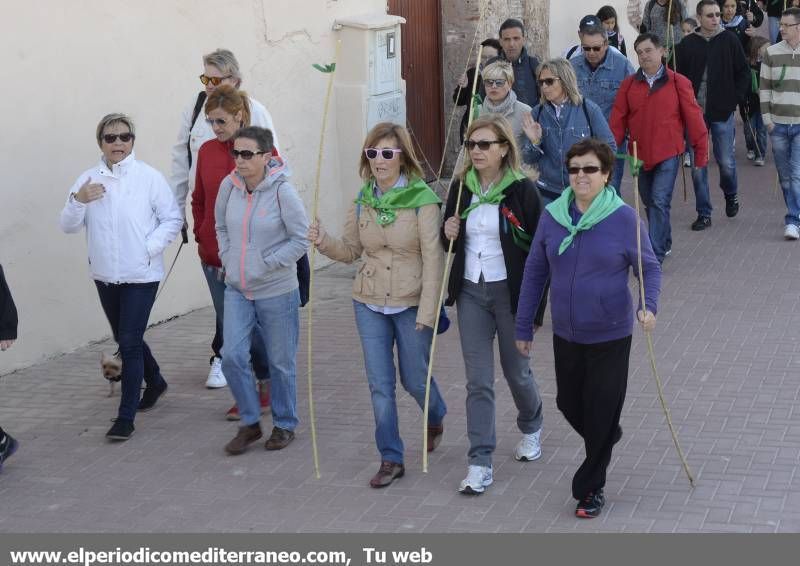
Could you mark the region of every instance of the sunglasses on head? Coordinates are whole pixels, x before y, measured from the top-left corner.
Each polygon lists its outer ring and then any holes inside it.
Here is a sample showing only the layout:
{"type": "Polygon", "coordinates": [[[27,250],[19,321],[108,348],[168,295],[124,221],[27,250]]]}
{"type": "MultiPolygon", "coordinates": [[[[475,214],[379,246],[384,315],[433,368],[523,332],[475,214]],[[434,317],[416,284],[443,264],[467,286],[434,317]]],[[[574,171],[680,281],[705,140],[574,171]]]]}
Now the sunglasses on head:
{"type": "Polygon", "coordinates": [[[559,78],[555,77],[547,77],[549,78],[539,79],[537,83],[541,86],[552,86],[556,81],[560,80],[559,78]]]}
{"type": "Polygon", "coordinates": [[[237,159],[240,157],[245,160],[250,160],[256,155],[261,155],[267,153],[266,151],[259,151],[255,152],[248,150],[239,150],[231,149],[230,153],[233,158],[237,159]]]}
{"type": "Polygon", "coordinates": [[[581,47],[584,52],[600,52],[603,48],[603,46],[592,46],[582,45],[581,47]]]}
{"type": "Polygon", "coordinates": [[[490,149],[491,145],[496,144],[502,144],[507,142],[500,140],[482,140],[478,141],[468,140],[464,140],[464,146],[470,151],[476,148],[476,147],[482,151],[486,151],[490,149]]]}
{"type": "Polygon", "coordinates": [[[222,81],[226,79],[231,78],[231,75],[223,77],[210,77],[204,74],[202,74],[198,77],[203,85],[207,85],[210,81],[214,87],[220,85],[222,81]]]}
{"type": "Polygon", "coordinates": [[[371,160],[377,158],[379,152],[384,159],[389,160],[393,159],[396,154],[402,153],[402,149],[395,149],[385,148],[381,149],[375,148],[366,148],[365,153],[366,157],[371,160]]]}
{"type": "Polygon", "coordinates": [[[506,79],[486,79],[483,81],[485,86],[492,88],[497,87],[501,87],[505,85],[507,81],[506,79]]]}
{"type": "Polygon", "coordinates": [[[134,134],[127,132],[129,133],[115,134],[105,134],[101,137],[105,143],[110,144],[114,143],[118,138],[125,143],[129,142],[135,138],[134,134]]]}
{"type": "Polygon", "coordinates": [[[566,169],[570,175],[578,175],[581,171],[587,175],[595,174],[601,171],[601,167],[593,165],[588,166],[579,167],[577,166],[570,166],[566,169]]]}

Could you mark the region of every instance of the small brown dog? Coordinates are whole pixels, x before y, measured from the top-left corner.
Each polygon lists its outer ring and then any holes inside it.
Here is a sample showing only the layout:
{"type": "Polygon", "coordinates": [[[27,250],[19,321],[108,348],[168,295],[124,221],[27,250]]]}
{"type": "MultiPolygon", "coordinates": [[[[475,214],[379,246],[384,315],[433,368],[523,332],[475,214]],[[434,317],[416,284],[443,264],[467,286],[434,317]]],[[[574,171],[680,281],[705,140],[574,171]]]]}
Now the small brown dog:
{"type": "Polygon", "coordinates": [[[110,356],[104,353],[101,354],[101,369],[103,377],[110,383],[110,390],[109,397],[113,396],[114,392],[114,384],[122,380],[122,361],[118,351],[110,356]]]}

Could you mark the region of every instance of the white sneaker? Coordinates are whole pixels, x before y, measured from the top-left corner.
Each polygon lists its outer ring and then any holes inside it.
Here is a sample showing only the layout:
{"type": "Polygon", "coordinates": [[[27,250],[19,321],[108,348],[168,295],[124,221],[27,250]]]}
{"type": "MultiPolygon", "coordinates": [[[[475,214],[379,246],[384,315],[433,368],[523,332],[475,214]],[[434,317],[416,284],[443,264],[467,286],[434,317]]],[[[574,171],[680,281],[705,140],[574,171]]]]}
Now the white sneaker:
{"type": "Polygon", "coordinates": [[[691,167],[691,156],[689,152],[685,152],[683,156],[683,166],[686,167],[691,167]]]}
{"type": "Polygon", "coordinates": [[[756,156],[755,151],[747,151],[746,156],[748,160],[754,160],[756,156]]]}
{"type": "Polygon", "coordinates": [[[226,386],[227,382],[222,370],[221,362],[220,358],[215,357],[212,362],[206,383],[206,388],[213,389],[222,388],[226,386]]]}
{"type": "Polygon", "coordinates": [[[754,161],[754,165],[757,166],[761,167],[765,166],[765,159],[763,158],[756,158],[754,161]]]}
{"type": "Polygon", "coordinates": [[[468,495],[477,495],[483,493],[487,487],[493,483],[493,474],[492,467],[469,465],[467,477],[461,483],[459,489],[460,493],[468,495]]]}
{"type": "Polygon", "coordinates": [[[785,226],[784,233],[784,238],[787,240],[796,240],[800,239],[800,229],[795,225],[791,224],[785,226]]]}
{"type": "Polygon", "coordinates": [[[541,457],[541,447],[540,436],[541,430],[537,431],[536,433],[524,434],[522,438],[516,447],[514,456],[517,461],[534,461],[541,457]]]}

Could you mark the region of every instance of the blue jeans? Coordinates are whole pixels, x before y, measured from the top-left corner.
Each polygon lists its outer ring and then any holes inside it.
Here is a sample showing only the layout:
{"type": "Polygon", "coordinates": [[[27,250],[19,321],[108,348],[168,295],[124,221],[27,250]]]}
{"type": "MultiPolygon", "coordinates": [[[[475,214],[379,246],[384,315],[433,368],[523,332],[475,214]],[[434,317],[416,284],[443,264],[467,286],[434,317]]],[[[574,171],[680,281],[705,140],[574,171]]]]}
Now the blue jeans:
{"type": "Polygon", "coordinates": [[[122,361],[122,384],[118,418],[133,421],[135,417],[140,399],[142,380],[149,387],[162,387],[165,383],[158,365],[143,338],[158,287],[158,282],[113,284],[95,281],[102,307],[111,327],[114,339],[118,344],[122,361]]]}
{"type": "Polygon", "coordinates": [[[266,352],[271,380],[270,390],[273,426],[288,430],[294,430],[298,423],[296,411],[296,355],[299,337],[299,291],[295,289],[279,296],[264,299],[250,300],[237,290],[227,285],[224,294],[224,341],[222,361],[222,368],[240,412],[242,426],[252,425],[260,421],[259,395],[254,384],[250,363],[251,344],[254,338],[254,329],[258,324],[262,331],[262,341],[266,352]]]}
{"type": "Polygon", "coordinates": [[[649,237],[655,254],[659,261],[663,262],[666,252],[672,248],[670,217],[671,203],[675,180],[683,157],[679,155],[660,162],[650,170],[641,169],[639,177],[639,189],[647,213],[649,237]]]}
{"type": "MultiPolygon", "coordinates": [[[[621,184],[627,162],[625,159],[616,159],[614,165],[614,169],[609,184],[614,187],[618,195],[621,196],[621,184]]],[[[627,140],[622,143],[617,152],[621,154],[627,153],[627,140]]]]}
{"type": "MultiPolygon", "coordinates": [[[[396,314],[386,315],[372,311],[365,304],[354,301],[355,319],[362,344],[375,421],[375,439],[382,460],[403,464],[404,445],[399,433],[398,416],[395,392],[396,384],[396,375],[393,349],[396,342],[401,384],[422,409],[424,409],[426,381],[432,333],[432,328],[425,327],[419,331],[415,330],[417,307],[412,307],[396,314]]],[[[435,426],[441,424],[447,410],[433,377],[430,390],[428,424],[435,426]]]]}
{"type": "Polygon", "coordinates": [[[770,43],[776,43],[779,32],[779,27],[780,17],[773,16],[769,16],[768,18],[770,43]]]}
{"type": "Polygon", "coordinates": [[[787,207],[787,213],[785,217],[785,224],[800,226],[800,125],[775,124],[774,128],[770,134],[776,167],[785,202],[787,207]]]}
{"type": "MultiPolygon", "coordinates": [[[[714,157],[719,167],[720,181],[720,187],[727,198],[737,195],[737,178],[735,156],[735,128],[734,113],[732,112],[726,121],[714,122],[705,122],[710,131],[714,157]]],[[[699,216],[711,217],[712,209],[708,179],[708,166],[701,168],[692,167],[692,178],[696,200],[696,210],[699,216]]],[[[695,161],[692,149],[692,166],[695,161]]]]}
{"type": "MultiPolygon", "coordinates": [[[[210,292],[215,312],[215,333],[212,343],[212,349],[216,357],[221,359],[222,353],[224,326],[224,296],[226,285],[224,281],[224,274],[221,269],[201,262],[201,266],[210,292]]],[[[268,360],[260,328],[257,323],[254,328],[250,351],[251,362],[257,380],[269,380],[268,360]]]]}
{"type": "Polygon", "coordinates": [[[764,124],[762,115],[759,110],[747,116],[748,122],[744,124],[744,134],[747,150],[755,153],[756,159],[765,159],[767,151],[767,132],[764,124]]]}

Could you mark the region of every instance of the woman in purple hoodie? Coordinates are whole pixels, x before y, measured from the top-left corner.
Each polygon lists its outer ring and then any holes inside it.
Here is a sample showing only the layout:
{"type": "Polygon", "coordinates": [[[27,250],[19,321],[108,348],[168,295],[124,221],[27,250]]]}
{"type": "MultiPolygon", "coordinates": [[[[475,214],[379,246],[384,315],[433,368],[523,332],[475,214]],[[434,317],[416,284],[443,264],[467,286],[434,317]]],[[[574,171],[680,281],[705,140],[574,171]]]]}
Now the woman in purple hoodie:
{"type": "Polygon", "coordinates": [[[626,390],[633,321],[633,304],[628,282],[631,269],[638,275],[636,229],[640,231],[646,305],[639,305],[638,318],[647,331],[654,328],[661,277],[660,265],[653,252],[646,230],[633,209],[624,203],[607,183],[616,159],[609,145],[588,137],[569,148],[566,159],[570,183],[560,197],[545,207],[526,261],[516,320],[517,349],[524,355],[530,355],[533,338],[533,320],[549,277],[557,396],[556,405],[574,429],[584,439],[586,458],[573,477],[572,494],[577,501],[576,516],[586,518],[598,517],[604,504],[603,489],[613,444],[621,438],[620,417],[626,390]]]}

